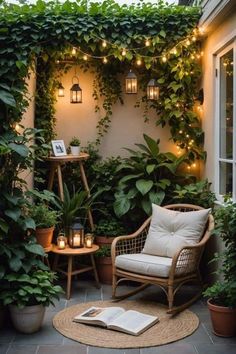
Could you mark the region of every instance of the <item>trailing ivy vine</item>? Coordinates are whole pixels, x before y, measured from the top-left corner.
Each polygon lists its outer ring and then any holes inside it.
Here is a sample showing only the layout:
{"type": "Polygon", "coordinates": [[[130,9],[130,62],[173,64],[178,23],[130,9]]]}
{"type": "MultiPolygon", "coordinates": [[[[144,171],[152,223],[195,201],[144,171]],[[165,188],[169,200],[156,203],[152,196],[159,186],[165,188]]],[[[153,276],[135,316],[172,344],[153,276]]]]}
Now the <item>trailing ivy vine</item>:
{"type": "Polygon", "coordinates": [[[112,114],[112,106],[118,100],[122,101],[121,85],[117,76],[132,67],[136,71],[144,91],[142,99],[146,106],[146,116],[148,117],[147,107],[154,109],[157,113],[156,122],[162,126],[169,123],[172,138],[188,155],[189,159],[204,158],[203,147],[203,134],[197,114],[193,111],[194,99],[197,95],[200,68],[199,61],[199,40],[193,33],[200,15],[200,10],[196,7],[168,6],[161,0],[157,4],[143,3],[136,5],[119,5],[112,0],[107,0],[102,3],[93,3],[83,0],[59,2],[38,0],[36,4],[10,5],[2,1],[0,5],[0,66],[1,80],[0,91],[1,131],[12,130],[14,123],[19,121],[28,104],[25,96],[27,89],[26,78],[28,74],[28,69],[36,60],[37,78],[36,111],[36,125],[46,129],[45,137],[47,141],[52,138],[55,115],[54,111],[57,61],[74,62],[84,67],[84,53],[88,54],[87,68],[96,72],[95,100],[103,97],[101,118],[98,124],[98,143],[109,126],[112,114]],[[148,82],[151,77],[156,77],[160,86],[160,99],[155,102],[146,100],[145,89],[148,82]],[[137,59],[141,59],[144,64],[140,67],[136,65],[137,59]],[[76,54],[72,57],[71,52],[73,47],[77,48],[76,54]],[[108,61],[107,65],[102,63],[104,56],[108,61]],[[144,45],[148,38],[150,46],[144,45]],[[106,41],[107,45],[103,46],[102,41],[106,41]],[[125,48],[125,54],[120,51],[125,48]]]}

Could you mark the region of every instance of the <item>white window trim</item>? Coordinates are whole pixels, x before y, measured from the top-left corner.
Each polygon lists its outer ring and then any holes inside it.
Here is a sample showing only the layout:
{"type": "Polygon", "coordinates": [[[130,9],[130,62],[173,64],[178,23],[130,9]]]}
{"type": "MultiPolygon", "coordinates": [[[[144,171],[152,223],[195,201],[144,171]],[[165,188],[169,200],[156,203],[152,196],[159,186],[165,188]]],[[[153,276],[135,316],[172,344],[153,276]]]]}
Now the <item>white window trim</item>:
{"type": "MultiPolygon", "coordinates": [[[[233,159],[220,158],[220,103],[220,60],[222,56],[232,49],[233,49],[234,61],[234,71],[233,84],[234,100],[236,96],[236,34],[234,30],[234,36],[229,41],[229,36],[227,43],[221,43],[221,51],[218,45],[218,47],[214,54],[215,62],[215,67],[217,74],[215,77],[215,119],[215,168],[214,189],[218,200],[222,203],[223,201],[223,195],[219,195],[219,176],[220,172],[219,167],[219,162],[233,162],[233,179],[232,183],[233,193],[233,200],[236,200],[236,134],[233,135],[233,159]]],[[[233,106],[233,122],[234,132],[236,133],[236,99],[233,106]]]]}

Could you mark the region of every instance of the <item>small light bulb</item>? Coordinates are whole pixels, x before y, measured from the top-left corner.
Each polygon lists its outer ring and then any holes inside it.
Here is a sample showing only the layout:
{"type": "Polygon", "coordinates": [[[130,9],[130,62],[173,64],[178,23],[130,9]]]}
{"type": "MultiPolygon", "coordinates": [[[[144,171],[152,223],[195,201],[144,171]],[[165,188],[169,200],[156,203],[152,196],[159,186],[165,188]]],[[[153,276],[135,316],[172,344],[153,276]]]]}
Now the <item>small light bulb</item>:
{"type": "Polygon", "coordinates": [[[195,58],[195,57],[192,53],[191,58],[193,61],[195,58]]]}
{"type": "Polygon", "coordinates": [[[83,60],[86,61],[88,60],[88,56],[86,55],[87,54],[83,55],[83,60]]]}
{"type": "Polygon", "coordinates": [[[126,56],[127,53],[125,48],[123,49],[121,54],[123,55],[121,56],[126,56]]]}
{"type": "Polygon", "coordinates": [[[20,125],[17,123],[15,126],[15,131],[19,133],[20,131],[20,125]]]}
{"type": "Polygon", "coordinates": [[[189,171],[191,168],[191,166],[189,164],[187,168],[189,171]]]}
{"type": "Polygon", "coordinates": [[[179,134],[182,134],[184,132],[181,130],[180,129],[179,134]]]}
{"type": "Polygon", "coordinates": [[[186,134],[186,137],[189,138],[189,136],[190,135],[186,134]]]}
{"type": "Polygon", "coordinates": [[[200,55],[203,56],[204,55],[204,51],[201,51],[200,55]]]}
{"type": "Polygon", "coordinates": [[[141,67],[142,63],[141,59],[137,59],[137,61],[136,62],[139,67],[140,65],[141,67]]]}
{"type": "Polygon", "coordinates": [[[167,62],[167,58],[164,54],[162,57],[162,59],[163,63],[167,62]]]}
{"type": "Polygon", "coordinates": [[[177,55],[177,49],[174,47],[171,52],[172,54],[177,55]]]}
{"type": "Polygon", "coordinates": [[[191,43],[189,39],[186,41],[186,45],[189,46],[191,43]]]}
{"type": "Polygon", "coordinates": [[[192,39],[193,43],[194,42],[197,40],[196,36],[193,36],[192,39]]]}
{"type": "Polygon", "coordinates": [[[76,55],[76,48],[74,46],[72,50],[72,55],[76,55]]]}
{"type": "Polygon", "coordinates": [[[105,65],[108,61],[106,57],[103,58],[103,62],[105,65]]]}
{"type": "Polygon", "coordinates": [[[203,27],[199,27],[199,29],[198,30],[200,35],[203,35],[205,33],[205,29],[203,27]]]}
{"type": "Polygon", "coordinates": [[[105,48],[107,47],[107,42],[104,40],[102,43],[102,47],[105,48]]]}
{"type": "Polygon", "coordinates": [[[194,168],[196,168],[196,163],[193,163],[192,166],[194,168]]]}
{"type": "Polygon", "coordinates": [[[148,47],[152,44],[151,43],[149,39],[148,38],[145,42],[145,46],[148,47]]]}
{"type": "Polygon", "coordinates": [[[56,60],[56,64],[60,64],[60,60],[56,60]]]}
{"type": "Polygon", "coordinates": [[[178,108],[180,106],[179,103],[176,103],[176,107],[178,108]]]}

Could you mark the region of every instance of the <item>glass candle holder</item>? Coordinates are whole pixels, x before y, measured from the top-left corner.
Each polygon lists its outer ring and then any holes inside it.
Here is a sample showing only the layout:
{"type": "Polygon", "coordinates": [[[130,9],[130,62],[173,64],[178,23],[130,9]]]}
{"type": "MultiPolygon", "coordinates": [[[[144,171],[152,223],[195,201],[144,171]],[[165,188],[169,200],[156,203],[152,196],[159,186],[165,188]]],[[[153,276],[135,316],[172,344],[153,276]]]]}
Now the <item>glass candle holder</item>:
{"type": "Polygon", "coordinates": [[[88,248],[92,248],[93,244],[93,240],[94,240],[93,234],[91,234],[87,233],[85,236],[85,247],[88,248]]]}
{"type": "Polygon", "coordinates": [[[67,238],[63,235],[62,234],[58,236],[57,239],[57,246],[59,250],[62,250],[66,248],[67,242],[67,238]]]}

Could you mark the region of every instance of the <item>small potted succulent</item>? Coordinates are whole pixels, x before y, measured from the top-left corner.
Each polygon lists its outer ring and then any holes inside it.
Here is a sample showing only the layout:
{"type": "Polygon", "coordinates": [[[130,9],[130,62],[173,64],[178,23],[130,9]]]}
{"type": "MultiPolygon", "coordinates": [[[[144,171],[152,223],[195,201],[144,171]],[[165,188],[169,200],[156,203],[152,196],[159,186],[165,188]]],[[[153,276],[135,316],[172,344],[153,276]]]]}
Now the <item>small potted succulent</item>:
{"type": "Polygon", "coordinates": [[[209,298],[207,303],[211,316],[213,331],[216,335],[225,337],[236,336],[236,258],[236,203],[234,203],[226,196],[224,205],[217,208],[214,215],[215,221],[215,227],[214,234],[220,237],[224,243],[225,247],[224,251],[220,255],[216,254],[212,261],[217,262],[219,270],[217,273],[219,276],[218,280],[204,292],[204,295],[209,298]]]}
{"type": "Polygon", "coordinates": [[[50,248],[52,243],[53,233],[59,214],[57,211],[50,209],[50,208],[47,204],[42,202],[42,203],[37,204],[32,206],[32,207],[29,213],[31,218],[34,220],[36,226],[35,235],[38,243],[45,249],[46,249],[50,248]]]}
{"type": "Polygon", "coordinates": [[[75,137],[74,136],[71,140],[69,145],[70,145],[71,154],[75,156],[79,155],[80,153],[80,146],[81,144],[80,139],[79,139],[75,137]]]}

